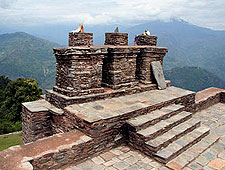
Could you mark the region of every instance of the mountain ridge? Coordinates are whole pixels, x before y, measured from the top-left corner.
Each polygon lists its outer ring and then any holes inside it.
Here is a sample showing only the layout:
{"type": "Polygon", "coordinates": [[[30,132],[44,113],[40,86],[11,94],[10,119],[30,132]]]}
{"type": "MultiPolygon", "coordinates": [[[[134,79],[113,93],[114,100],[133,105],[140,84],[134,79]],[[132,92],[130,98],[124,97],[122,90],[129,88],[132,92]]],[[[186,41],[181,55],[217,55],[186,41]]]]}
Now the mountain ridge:
{"type": "Polygon", "coordinates": [[[42,88],[50,88],[54,82],[55,66],[55,57],[54,59],[52,48],[61,46],[56,43],[51,42],[22,32],[18,32],[10,34],[4,34],[0,35],[0,74],[8,76],[11,79],[15,79],[19,77],[32,78],[36,79],[39,83],[42,88]]]}
{"type": "Polygon", "coordinates": [[[211,73],[204,69],[197,67],[190,67],[187,66],[183,67],[179,67],[164,71],[165,73],[165,78],[171,80],[171,84],[174,86],[183,88],[189,90],[197,92],[202,90],[213,86],[219,88],[225,89],[225,81],[222,80],[215,75],[211,73]]]}

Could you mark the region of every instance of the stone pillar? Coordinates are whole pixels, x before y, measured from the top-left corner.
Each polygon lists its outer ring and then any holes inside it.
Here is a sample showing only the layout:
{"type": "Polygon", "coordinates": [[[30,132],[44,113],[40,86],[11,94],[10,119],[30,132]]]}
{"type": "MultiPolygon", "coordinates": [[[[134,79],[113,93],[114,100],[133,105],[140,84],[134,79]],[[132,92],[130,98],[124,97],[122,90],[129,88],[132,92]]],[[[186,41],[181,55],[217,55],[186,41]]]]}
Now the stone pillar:
{"type": "Polygon", "coordinates": [[[156,83],[151,67],[151,62],[154,61],[160,61],[162,65],[163,63],[163,58],[167,52],[168,51],[166,48],[152,47],[154,48],[148,47],[150,48],[141,48],[140,53],[137,58],[137,65],[136,76],[140,83],[147,84],[154,84],[156,83]]]}
{"type": "Polygon", "coordinates": [[[53,49],[56,57],[56,86],[54,86],[53,90],[64,95],[70,96],[70,97],[74,96],[78,96],[96,93],[100,93],[105,90],[101,87],[102,77],[102,62],[104,55],[107,50],[103,47],[92,47],[94,48],[86,47],[75,47],[71,48],[63,48],[53,49]]]}
{"type": "Polygon", "coordinates": [[[108,50],[108,55],[104,58],[103,63],[103,78],[102,80],[104,85],[113,89],[118,89],[124,87],[132,87],[136,85],[137,84],[135,76],[136,66],[136,59],[137,55],[139,52],[139,48],[133,47],[109,47],[108,50]]]}
{"type": "Polygon", "coordinates": [[[93,33],[76,33],[70,32],[69,35],[69,46],[92,46],[93,44],[93,33]]]}
{"type": "Polygon", "coordinates": [[[105,45],[111,45],[120,46],[124,46],[128,45],[128,33],[105,33],[105,45]]]}
{"type": "Polygon", "coordinates": [[[50,115],[49,110],[45,107],[44,107],[37,101],[33,101],[35,102],[31,102],[23,103],[22,106],[22,129],[23,139],[23,143],[29,143],[35,141],[39,139],[53,135],[52,129],[50,121],[50,115]]]}
{"type": "Polygon", "coordinates": [[[137,45],[142,46],[148,45],[149,46],[156,46],[157,44],[157,36],[153,36],[143,35],[138,35],[136,36],[135,37],[135,43],[136,41],[137,45]]]}

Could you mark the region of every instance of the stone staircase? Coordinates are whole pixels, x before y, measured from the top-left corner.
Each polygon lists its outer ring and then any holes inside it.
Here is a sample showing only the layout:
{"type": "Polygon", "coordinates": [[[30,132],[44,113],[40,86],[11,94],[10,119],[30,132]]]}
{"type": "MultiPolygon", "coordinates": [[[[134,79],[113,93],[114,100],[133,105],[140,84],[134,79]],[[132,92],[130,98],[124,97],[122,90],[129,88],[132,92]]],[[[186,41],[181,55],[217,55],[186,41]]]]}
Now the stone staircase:
{"type": "Polygon", "coordinates": [[[148,113],[147,114],[138,116],[127,121],[128,137],[131,145],[135,148],[141,151],[157,160],[162,163],[166,163],[177,156],[209,134],[209,129],[201,125],[201,121],[192,118],[192,113],[185,111],[185,106],[177,104],[173,104],[162,108],[148,113]]]}

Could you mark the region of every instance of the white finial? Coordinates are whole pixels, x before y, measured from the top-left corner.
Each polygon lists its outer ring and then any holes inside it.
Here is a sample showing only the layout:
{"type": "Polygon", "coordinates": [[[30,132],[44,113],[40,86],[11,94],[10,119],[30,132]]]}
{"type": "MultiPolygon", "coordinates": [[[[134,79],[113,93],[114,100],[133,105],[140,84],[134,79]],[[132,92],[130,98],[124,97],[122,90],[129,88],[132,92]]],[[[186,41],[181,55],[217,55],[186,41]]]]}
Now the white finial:
{"type": "Polygon", "coordinates": [[[85,32],[84,31],[83,24],[79,24],[78,28],[75,30],[70,31],[73,33],[85,32]]]}

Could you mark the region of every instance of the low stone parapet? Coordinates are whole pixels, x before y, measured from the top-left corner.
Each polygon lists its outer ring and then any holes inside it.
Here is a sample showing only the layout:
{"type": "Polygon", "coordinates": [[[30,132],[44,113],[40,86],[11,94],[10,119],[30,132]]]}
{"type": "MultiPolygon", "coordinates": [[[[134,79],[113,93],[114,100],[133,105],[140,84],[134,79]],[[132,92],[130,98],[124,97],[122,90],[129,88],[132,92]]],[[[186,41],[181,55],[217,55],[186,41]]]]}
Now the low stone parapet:
{"type": "Polygon", "coordinates": [[[214,88],[216,87],[212,87],[203,90],[196,93],[195,103],[194,104],[187,107],[187,110],[195,113],[196,112],[206,109],[209,107],[214,105],[220,102],[224,102],[225,97],[224,99],[225,90],[224,89],[214,88]]]}
{"type": "Polygon", "coordinates": [[[94,139],[88,136],[77,130],[72,131],[67,133],[59,134],[21,146],[15,146],[8,149],[0,152],[0,165],[1,169],[14,170],[30,170],[35,169],[33,170],[46,169],[58,169],[68,167],[75,164],[79,161],[87,159],[94,155],[99,154],[107,150],[117,146],[124,142],[122,138],[117,136],[112,137],[110,136],[100,139],[94,139]]]}
{"type": "Polygon", "coordinates": [[[23,103],[22,106],[22,126],[23,142],[26,143],[32,142],[42,138],[50,136],[54,134],[54,130],[52,126],[51,119],[52,114],[58,115],[62,115],[63,111],[50,104],[50,103],[42,99],[37,101],[23,103]]]}

